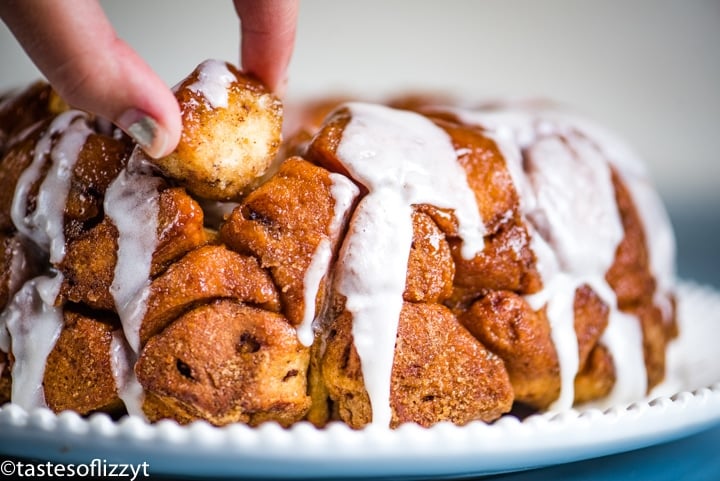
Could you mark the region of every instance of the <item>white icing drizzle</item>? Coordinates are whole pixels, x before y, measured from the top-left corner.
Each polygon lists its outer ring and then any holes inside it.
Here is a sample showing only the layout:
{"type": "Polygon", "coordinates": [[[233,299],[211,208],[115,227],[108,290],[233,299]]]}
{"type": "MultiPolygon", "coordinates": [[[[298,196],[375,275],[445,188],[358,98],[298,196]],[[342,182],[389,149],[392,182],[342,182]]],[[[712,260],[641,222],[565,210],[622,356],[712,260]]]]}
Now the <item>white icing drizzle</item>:
{"type": "MultiPolygon", "coordinates": [[[[640,399],[644,396],[647,390],[647,375],[643,350],[643,335],[641,325],[637,317],[623,312],[617,309],[610,309],[608,324],[601,338],[601,343],[609,348],[613,356],[615,367],[615,382],[611,392],[604,398],[594,401],[598,407],[605,408],[640,399]],[[618,353],[622,353],[622,357],[618,358],[618,353]]],[[[593,286],[594,291],[598,292],[597,286],[593,286]]]]}
{"type": "Polygon", "coordinates": [[[526,215],[535,228],[535,236],[545,240],[556,257],[558,269],[554,276],[543,271],[544,290],[537,296],[546,298],[548,317],[560,363],[562,386],[560,396],[551,409],[566,409],[572,406],[574,398],[574,379],[579,367],[577,338],[574,327],[574,299],[576,289],[584,283],[604,287],[598,293],[609,306],[614,307],[617,301],[603,278],[614,260],[616,248],[624,235],[616,204],[609,166],[603,157],[584,139],[568,133],[563,140],[557,136],[541,138],[528,148],[525,157],[526,173],[535,192],[536,210],[526,215]]]}
{"type": "Polygon", "coordinates": [[[335,173],[330,173],[330,178],[332,182],[331,193],[334,201],[333,214],[328,230],[328,237],[322,239],[316,249],[304,277],[304,314],[302,323],[297,327],[298,338],[304,346],[310,346],[314,339],[314,322],[317,316],[316,309],[318,291],[321,283],[327,276],[332,256],[332,246],[341,233],[341,229],[352,205],[359,192],[358,187],[345,176],[335,173]]]}
{"type": "Polygon", "coordinates": [[[105,214],[111,220],[118,230],[118,241],[117,258],[113,281],[110,288],[125,335],[133,352],[138,353],[140,348],[139,334],[140,326],[146,310],[146,302],[149,292],[152,257],[158,242],[159,185],[162,179],[153,175],[151,168],[140,149],[136,147],[126,167],[108,187],[104,201],[105,214]]]}
{"type": "Polygon", "coordinates": [[[535,310],[539,310],[546,306],[546,312],[551,328],[551,337],[557,353],[560,370],[561,388],[559,396],[550,408],[562,410],[572,407],[574,399],[574,379],[579,367],[579,353],[578,341],[574,327],[574,296],[578,283],[576,278],[564,273],[559,273],[544,283],[544,288],[539,292],[526,298],[530,306],[535,310]]]}
{"type": "Polygon", "coordinates": [[[112,338],[110,348],[110,358],[113,377],[117,388],[118,396],[123,402],[129,415],[140,416],[141,418],[146,418],[142,407],[144,399],[144,391],[135,374],[134,367],[137,357],[128,344],[121,329],[112,332],[112,338]]]}
{"type": "Polygon", "coordinates": [[[198,77],[196,81],[187,87],[188,89],[203,97],[213,109],[228,107],[228,90],[232,84],[236,79],[232,72],[228,69],[227,64],[223,61],[213,59],[209,59],[200,64],[198,68],[198,77]]]}
{"type": "Polygon", "coordinates": [[[43,386],[43,381],[47,359],[61,332],[63,325],[63,317],[62,308],[56,307],[54,303],[62,283],[62,275],[57,274],[53,277],[40,276],[27,281],[16,294],[0,316],[0,331],[6,330],[10,337],[3,339],[1,348],[6,352],[11,351],[15,361],[11,369],[12,378],[11,401],[28,410],[39,407],[46,407],[43,386]]]}
{"type": "Polygon", "coordinates": [[[457,161],[457,155],[448,134],[421,115],[376,105],[350,103],[351,120],[345,128],[336,153],[353,178],[364,185],[369,192],[358,204],[340,252],[335,274],[335,289],[346,298],[345,308],[352,314],[354,344],[361,360],[366,390],[370,398],[373,414],[372,423],[387,427],[391,421],[390,383],[399,316],[402,308],[407,265],[413,233],[412,222],[412,205],[426,203],[443,208],[453,209],[463,241],[462,255],[470,259],[483,249],[484,226],[473,191],[468,186],[464,170],[457,161]]]}
{"type": "Polygon", "coordinates": [[[31,164],[22,173],[17,183],[11,209],[11,215],[16,228],[39,246],[50,253],[50,262],[56,263],[61,261],[65,253],[64,222],[64,210],[76,161],[88,135],[93,131],[87,126],[87,115],[79,111],[67,111],[57,116],[37,143],[31,164]],[[35,209],[32,213],[27,214],[28,197],[31,187],[41,177],[48,154],[52,163],[39,188],[35,209]]]}
{"type": "Polygon", "coordinates": [[[306,271],[303,282],[304,289],[303,294],[304,310],[302,323],[296,327],[298,338],[304,346],[310,346],[314,339],[314,330],[313,325],[316,315],[316,300],[320,284],[327,273],[332,255],[329,238],[323,238],[318,245],[312,257],[311,262],[306,271]]]}
{"type": "MultiPolygon", "coordinates": [[[[588,284],[610,308],[608,325],[601,339],[612,355],[616,366],[616,380],[611,394],[602,402],[607,405],[641,398],[645,393],[647,382],[642,346],[642,332],[639,319],[618,310],[616,296],[604,277],[613,262],[617,246],[624,236],[611,180],[610,164],[619,170],[638,205],[642,203],[628,178],[634,176],[645,179],[641,161],[628,157],[620,147],[611,143],[608,134],[589,136],[585,123],[547,111],[510,109],[488,112],[454,111],[464,122],[482,126],[489,130],[505,157],[509,170],[521,199],[520,205],[531,234],[531,244],[544,285],[543,291],[525,298],[535,310],[546,306],[560,365],[562,386],[560,396],[550,408],[559,410],[571,408],[574,397],[574,379],[579,365],[577,336],[574,330],[573,302],[576,289],[583,284],[588,284]],[[627,158],[625,163],[612,162],[611,151],[618,159],[627,158]]],[[[669,222],[657,215],[650,217],[638,207],[643,218],[671,236],[669,222]]],[[[673,262],[671,249],[654,249],[665,262],[673,262]]],[[[654,208],[664,213],[661,204],[655,202],[654,208]]]]}
{"type": "Polygon", "coordinates": [[[548,114],[559,124],[572,125],[593,140],[619,174],[630,193],[643,226],[649,257],[650,270],[656,281],[656,289],[654,295],[654,303],[662,310],[666,321],[671,318],[672,311],[671,298],[676,280],[675,254],[676,250],[675,238],[667,212],[656,190],[651,184],[645,165],[633,150],[619,137],[605,128],[590,121],[567,113],[554,111],[548,114]]]}

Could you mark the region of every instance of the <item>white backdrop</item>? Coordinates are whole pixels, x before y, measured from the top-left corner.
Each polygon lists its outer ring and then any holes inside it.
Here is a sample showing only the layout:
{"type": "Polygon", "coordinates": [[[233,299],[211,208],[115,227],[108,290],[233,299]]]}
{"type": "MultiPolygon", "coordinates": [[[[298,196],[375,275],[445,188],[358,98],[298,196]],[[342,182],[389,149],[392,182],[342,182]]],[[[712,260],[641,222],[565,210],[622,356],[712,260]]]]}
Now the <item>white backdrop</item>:
{"type": "MultiPolygon", "coordinates": [[[[551,98],[570,105],[620,132],[645,158],[663,196],[670,202],[703,199],[720,202],[720,0],[478,0],[474,1],[370,0],[356,1],[308,0],[302,1],[296,49],[291,65],[288,98],[293,99],[341,91],[371,96],[419,89],[442,90],[480,100],[498,96],[551,98]]],[[[237,21],[230,0],[107,0],[102,2],[120,36],[134,46],[171,86],[204,59],[214,57],[237,62],[239,37],[237,21]]],[[[0,89],[25,84],[40,76],[5,27],[0,24],[0,89]]]]}

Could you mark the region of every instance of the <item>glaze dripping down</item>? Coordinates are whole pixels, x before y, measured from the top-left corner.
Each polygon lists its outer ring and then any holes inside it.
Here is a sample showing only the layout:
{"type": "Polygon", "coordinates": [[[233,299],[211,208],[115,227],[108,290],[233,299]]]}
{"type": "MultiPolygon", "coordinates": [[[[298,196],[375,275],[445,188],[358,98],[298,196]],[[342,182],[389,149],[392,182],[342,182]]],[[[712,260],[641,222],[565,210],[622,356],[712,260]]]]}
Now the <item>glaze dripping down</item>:
{"type": "Polygon", "coordinates": [[[480,217],[475,195],[468,185],[465,172],[457,160],[457,154],[447,133],[426,118],[418,114],[375,105],[352,103],[347,105],[352,118],[345,129],[336,153],[352,177],[367,188],[368,194],[362,198],[353,214],[349,230],[343,242],[335,272],[335,290],[345,298],[345,307],[353,316],[353,339],[362,363],[364,381],[371,401],[374,422],[385,427],[390,423],[390,383],[398,321],[402,307],[407,265],[413,233],[412,219],[413,205],[428,204],[453,210],[463,239],[463,256],[470,258],[483,249],[484,222],[480,217]]]}

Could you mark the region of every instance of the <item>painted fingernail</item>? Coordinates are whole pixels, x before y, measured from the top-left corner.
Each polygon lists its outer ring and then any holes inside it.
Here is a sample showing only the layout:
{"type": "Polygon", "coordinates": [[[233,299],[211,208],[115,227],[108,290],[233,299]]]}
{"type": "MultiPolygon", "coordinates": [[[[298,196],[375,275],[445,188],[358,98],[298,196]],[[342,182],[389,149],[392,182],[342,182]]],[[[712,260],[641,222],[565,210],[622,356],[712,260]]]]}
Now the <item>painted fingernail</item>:
{"type": "Polygon", "coordinates": [[[165,154],[167,142],[167,135],[164,131],[152,117],[145,113],[137,109],[129,109],[117,118],[115,122],[117,126],[128,134],[132,139],[136,141],[147,154],[153,158],[157,158],[165,154]]]}

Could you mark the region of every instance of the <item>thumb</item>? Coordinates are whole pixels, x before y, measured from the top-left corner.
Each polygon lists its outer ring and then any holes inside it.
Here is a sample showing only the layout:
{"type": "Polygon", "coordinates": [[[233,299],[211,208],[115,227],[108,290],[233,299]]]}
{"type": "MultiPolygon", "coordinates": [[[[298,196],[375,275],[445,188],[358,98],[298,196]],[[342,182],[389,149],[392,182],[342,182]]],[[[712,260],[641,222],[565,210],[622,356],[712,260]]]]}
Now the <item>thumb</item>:
{"type": "Polygon", "coordinates": [[[151,157],[158,157],[170,153],[178,143],[181,131],[180,111],[176,99],[168,87],[136,53],[118,37],[96,0],[69,0],[57,1],[29,0],[2,0],[0,4],[0,15],[36,65],[65,101],[73,107],[88,111],[110,120],[136,140],[151,157]]]}

